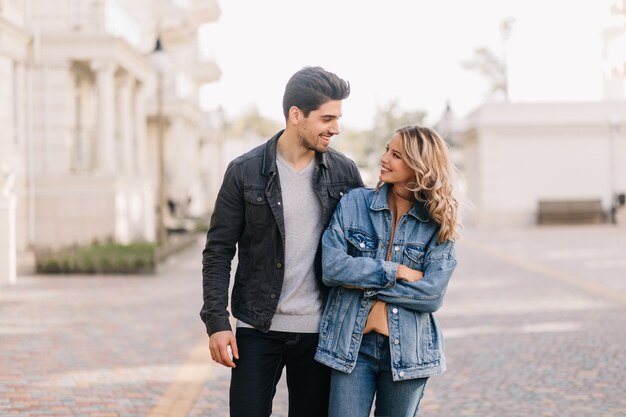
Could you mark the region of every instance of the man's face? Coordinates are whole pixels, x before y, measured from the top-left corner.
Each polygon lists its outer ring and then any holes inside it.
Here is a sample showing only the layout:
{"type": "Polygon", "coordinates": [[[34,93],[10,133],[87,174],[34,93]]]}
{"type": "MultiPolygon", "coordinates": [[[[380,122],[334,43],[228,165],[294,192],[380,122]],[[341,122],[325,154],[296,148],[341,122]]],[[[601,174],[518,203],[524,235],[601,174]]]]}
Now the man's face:
{"type": "Polygon", "coordinates": [[[305,148],[322,153],[327,152],[330,144],[330,140],[332,136],[339,134],[339,119],[342,115],[341,110],[341,101],[337,100],[332,100],[323,104],[317,109],[309,113],[308,117],[305,117],[301,114],[297,124],[298,137],[305,148]]]}

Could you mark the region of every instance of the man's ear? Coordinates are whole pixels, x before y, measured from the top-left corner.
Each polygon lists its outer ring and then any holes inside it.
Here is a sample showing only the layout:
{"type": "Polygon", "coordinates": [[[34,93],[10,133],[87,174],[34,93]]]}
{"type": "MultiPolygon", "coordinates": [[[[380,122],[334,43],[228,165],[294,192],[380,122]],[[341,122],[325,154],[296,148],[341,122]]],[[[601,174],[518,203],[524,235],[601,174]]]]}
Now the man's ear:
{"type": "Polygon", "coordinates": [[[304,117],[303,113],[299,108],[295,106],[291,106],[288,113],[288,117],[290,122],[295,125],[299,124],[299,123],[304,117]]]}

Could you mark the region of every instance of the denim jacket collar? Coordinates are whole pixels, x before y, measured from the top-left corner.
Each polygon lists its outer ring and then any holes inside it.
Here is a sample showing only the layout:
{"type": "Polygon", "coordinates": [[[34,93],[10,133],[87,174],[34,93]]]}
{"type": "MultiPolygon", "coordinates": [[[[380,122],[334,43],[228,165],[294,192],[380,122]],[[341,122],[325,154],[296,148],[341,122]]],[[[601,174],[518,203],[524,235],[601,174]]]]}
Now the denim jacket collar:
{"type": "MultiPolygon", "coordinates": [[[[388,201],[388,195],[391,185],[386,183],[383,183],[375,194],[370,207],[373,211],[389,210],[388,201]]],[[[412,216],[422,222],[426,222],[430,221],[430,216],[424,202],[417,200],[407,214],[412,216]]]]}
{"type": "MultiPolygon", "coordinates": [[[[276,161],[276,149],[278,140],[283,133],[284,129],[274,135],[267,143],[265,147],[263,158],[262,174],[265,176],[269,176],[277,172],[276,161]]],[[[322,165],[327,168],[331,168],[330,161],[325,153],[316,152],[315,156],[317,165],[322,165]]]]}

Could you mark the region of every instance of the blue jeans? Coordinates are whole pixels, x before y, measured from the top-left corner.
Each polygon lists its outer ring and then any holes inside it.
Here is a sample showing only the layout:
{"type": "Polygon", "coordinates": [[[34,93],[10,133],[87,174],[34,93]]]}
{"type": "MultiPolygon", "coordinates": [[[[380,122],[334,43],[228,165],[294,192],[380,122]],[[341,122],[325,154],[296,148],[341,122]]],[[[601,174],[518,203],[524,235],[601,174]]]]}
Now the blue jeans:
{"type": "Polygon", "coordinates": [[[318,333],[294,333],[271,331],[264,333],[255,329],[245,328],[237,328],[236,336],[240,359],[235,360],[236,368],[232,368],[230,391],[230,417],[269,417],[272,412],[272,403],[283,369],[286,368],[289,403],[288,417],[327,417],[330,372],[329,368],[313,360],[318,341],[318,333]]]}
{"type": "Polygon", "coordinates": [[[417,415],[419,405],[428,378],[422,378],[393,382],[392,377],[388,337],[382,335],[375,332],[371,332],[364,335],[360,348],[356,366],[350,374],[335,370],[331,370],[331,380],[329,412],[329,417],[369,417],[374,395],[376,395],[375,408],[375,416],[398,417],[413,417],[417,415]]]}

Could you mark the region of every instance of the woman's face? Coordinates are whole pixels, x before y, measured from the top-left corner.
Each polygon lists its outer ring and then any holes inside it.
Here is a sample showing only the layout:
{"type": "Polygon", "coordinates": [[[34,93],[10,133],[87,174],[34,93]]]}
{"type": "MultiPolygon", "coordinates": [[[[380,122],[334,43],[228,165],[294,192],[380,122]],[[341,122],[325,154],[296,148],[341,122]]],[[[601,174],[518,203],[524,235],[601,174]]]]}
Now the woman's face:
{"type": "Polygon", "coordinates": [[[403,158],[401,150],[401,133],[396,133],[387,144],[386,149],[381,158],[381,169],[379,179],[385,183],[394,184],[400,184],[405,185],[415,181],[415,173],[406,163],[403,158]]]}

